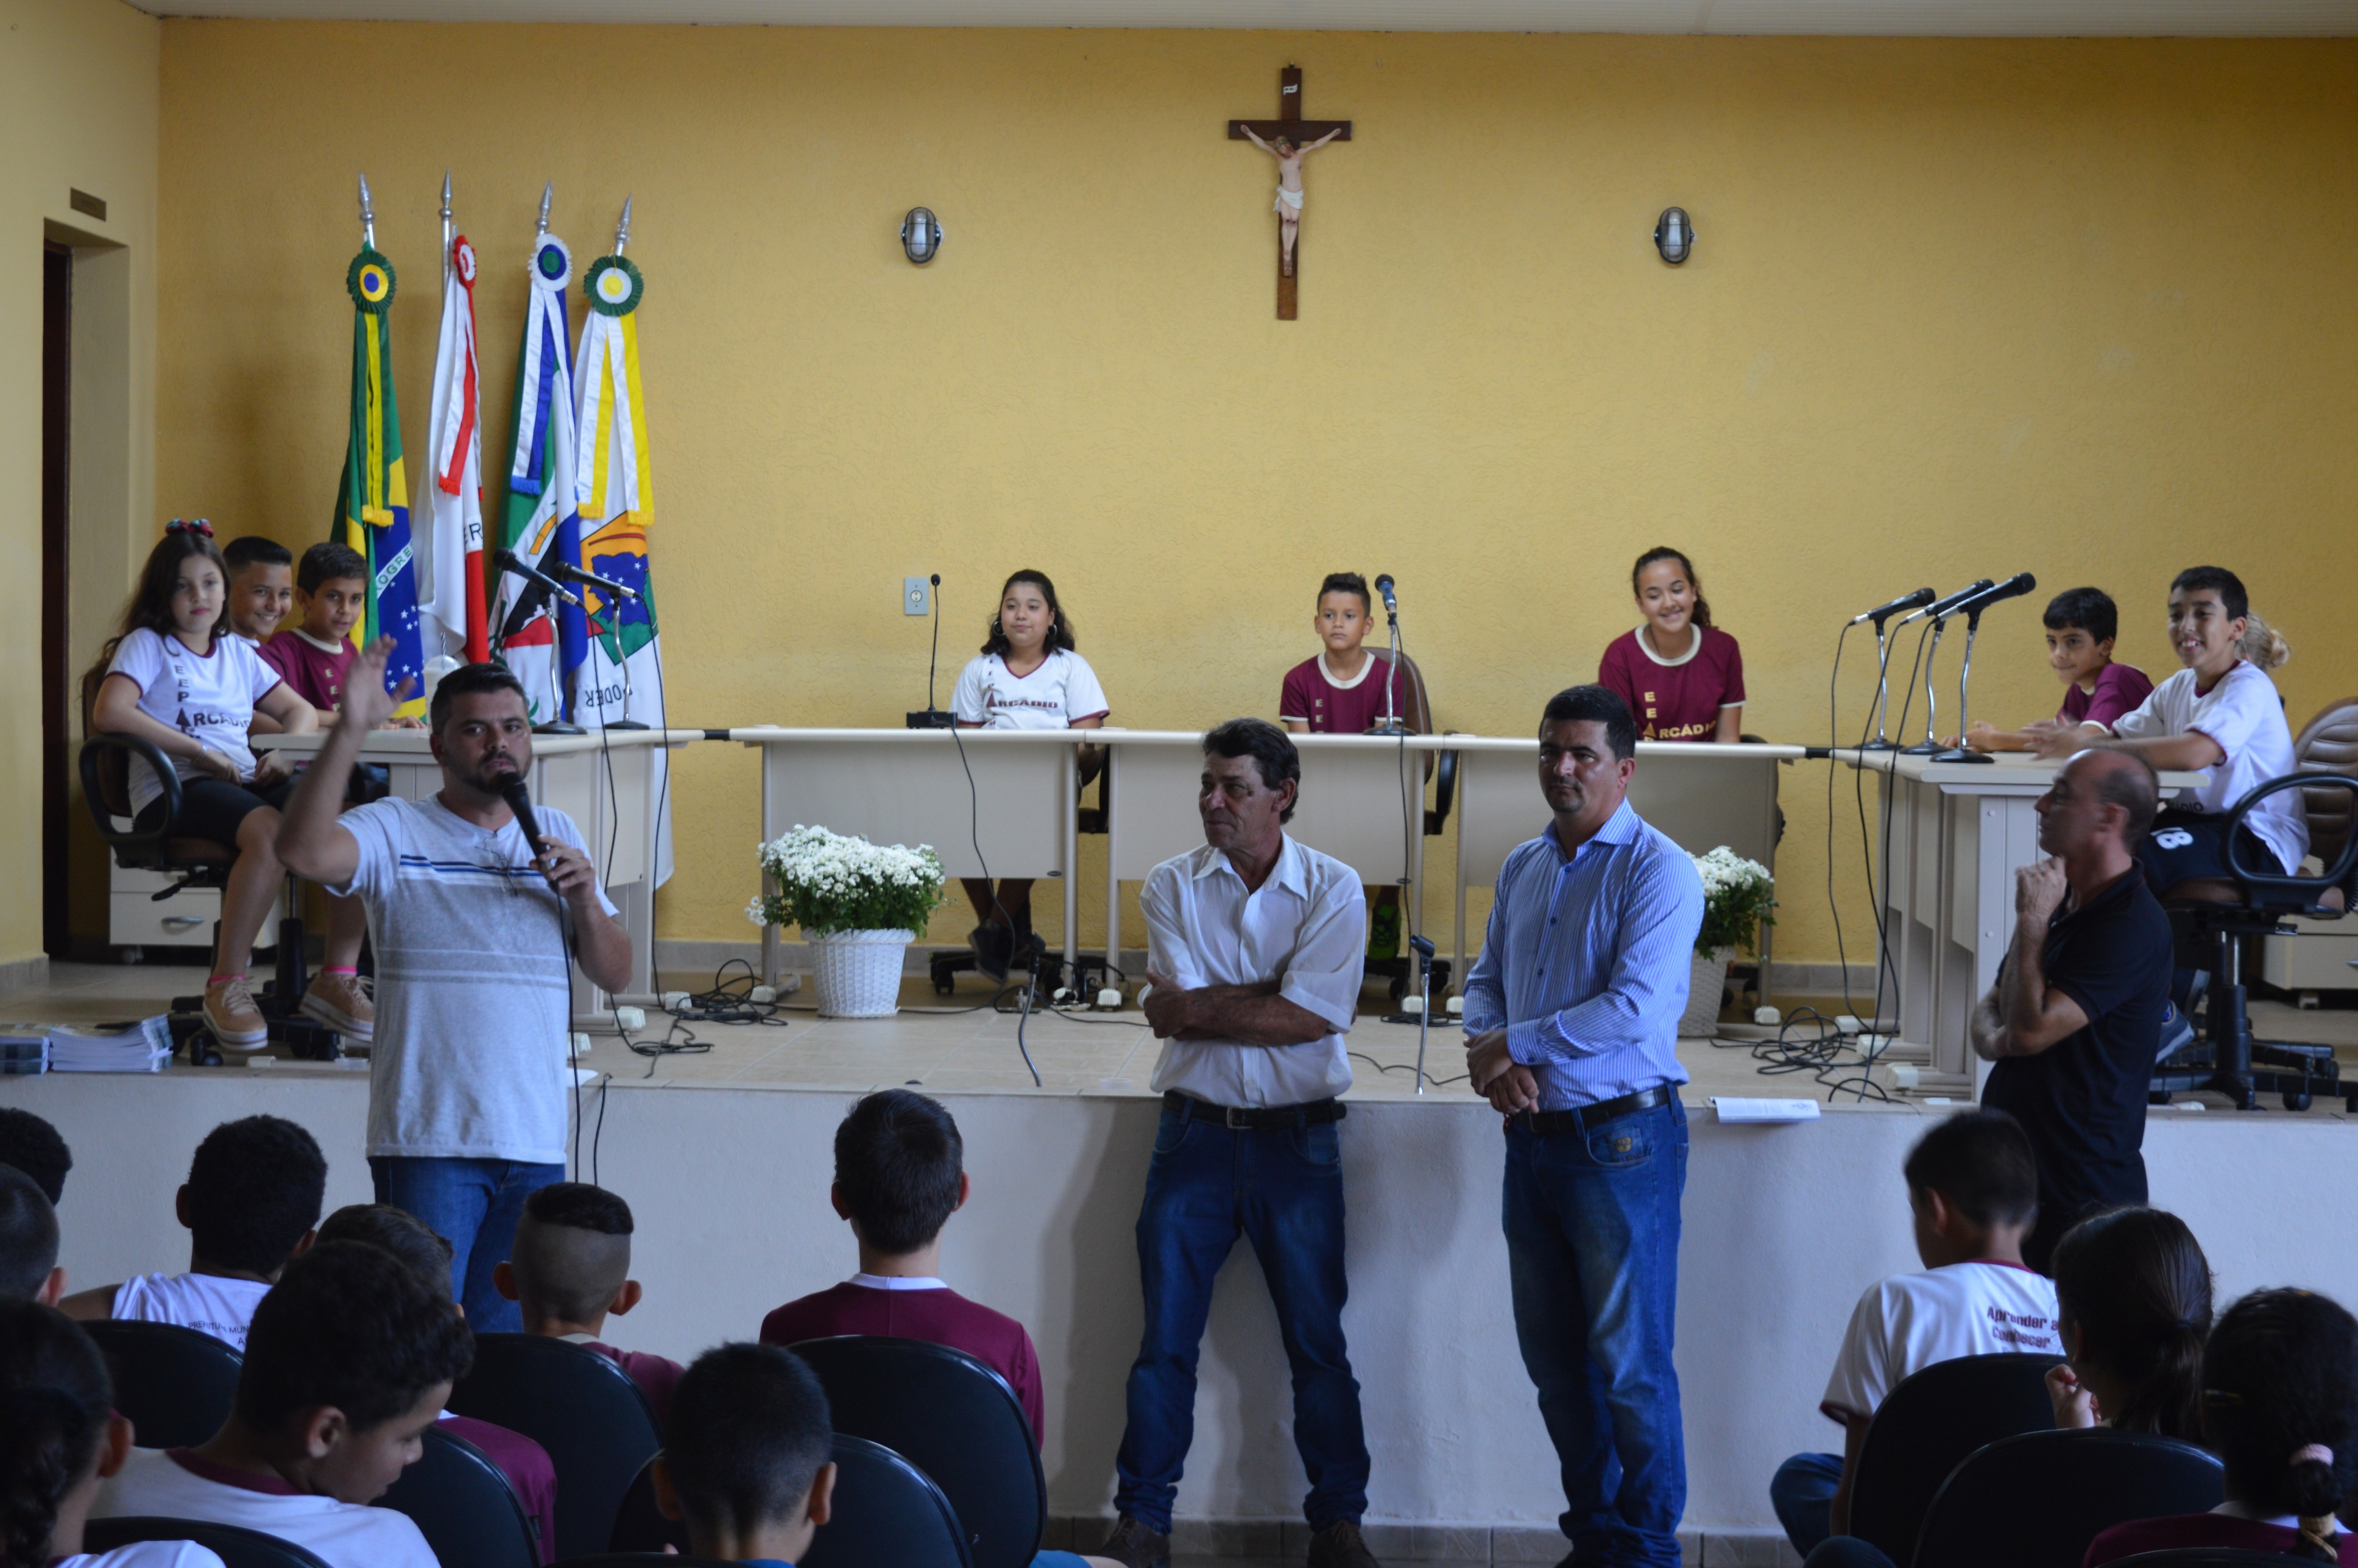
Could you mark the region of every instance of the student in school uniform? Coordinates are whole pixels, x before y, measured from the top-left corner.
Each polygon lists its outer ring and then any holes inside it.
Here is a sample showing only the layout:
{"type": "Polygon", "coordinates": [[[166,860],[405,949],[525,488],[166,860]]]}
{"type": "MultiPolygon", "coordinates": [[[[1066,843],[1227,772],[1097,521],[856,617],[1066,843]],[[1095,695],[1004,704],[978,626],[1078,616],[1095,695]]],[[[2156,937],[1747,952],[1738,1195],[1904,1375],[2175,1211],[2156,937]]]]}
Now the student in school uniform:
{"type": "Polygon", "coordinates": [[[1713,626],[1710,608],[1688,557],[1676,549],[1656,546],[1639,557],[1631,573],[1632,590],[1644,621],[1609,643],[1600,662],[1597,683],[1621,697],[1636,717],[1639,740],[1737,742],[1746,695],[1740,650],[1736,639],[1713,626]]]}
{"type": "Polygon", "coordinates": [[[607,1316],[626,1314],[644,1297],[642,1283],[629,1277],[634,1221],[628,1205],[619,1195],[588,1184],[563,1181],[539,1188],[526,1200],[508,1260],[495,1266],[492,1282],[503,1296],[517,1303],[525,1334],[558,1339],[582,1346],[619,1365],[639,1388],[659,1423],[664,1420],[683,1369],[679,1363],[655,1354],[621,1349],[604,1340],[607,1316]]]}
{"type": "Polygon", "coordinates": [[[819,1380],[798,1357],[775,1346],[738,1343],[719,1346],[699,1356],[681,1379],[677,1407],[665,1428],[665,1447],[653,1462],[651,1480],[658,1508],[666,1517],[684,1521],[692,1556],[764,1568],[792,1568],[829,1519],[836,1476],[830,1411],[819,1380]]]}
{"type": "Polygon", "coordinates": [[[0,1447],[0,1562],[52,1568],[222,1568],[215,1552],[186,1541],[144,1541],[98,1553],[83,1552],[84,1528],[103,1486],[120,1472],[131,1455],[132,1423],[114,1411],[110,1374],[104,1357],[80,1327],[49,1307],[28,1300],[0,1301],[0,1411],[6,1411],[7,1428],[0,1447]]]}
{"type": "MultiPolygon", "coordinates": [[[[1092,667],[1076,652],[1073,629],[1045,573],[1023,568],[1008,578],[983,650],[961,671],[951,701],[956,722],[962,728],[1046,730],[1101,728],[1110,709],[1092,667]]],[[[1019,948],[1037,944],[1032,931],[1031,878],[1001,878],[995,890],[988,879],[966,878],[962,884],[980,923],[970,937],[979,968],[993,979],[1004,979],[1019,948]]],[[[1083,746],[1078,758],[1082,783],[1095,776],[1099,762],[1098,747],[1083,746]]]]}
{"type": "Polygon", "coordinates": [[[287,546],[265,536],[249,535],[232,540],[222,552],[227,572],[229,632],[257,647],[267,643],[288,615],[292,597],[294,557],[287,546]]]}
{"type": "Polygon", "coordinates": [[[14,1167],[0,1165],[0,1300],[30,1300],[53,1307],[63,1294],[67,1272],[57,1262],[61,1238],[55,1211],[33,1178],[14,1167]]]}
{"type": "MultiPolygon", "coordinates": [[[[2113,659],[2117,626],[2117,606],[2104,590],[2086,586],[2066,590],[2050,600],[2043,614],[2049,664],[2066,689],[2053,724],[2103,734],[2119,719],[2135,710],[2155,688],[2143,670],[2113,659]]],[[[1961,737],[1951,737],[1946,743],[1982,752],[2032,750],[2040,737],[2033,730],[2002,730],[1985,722],[1976,722],[1961,737]]]]}
{"type": "Polygon", "coordinates": [[[32,1177],[53,1206],[61,1202],[65,1180],[73,1163],[70,1148],[52,1123],[34,1113],[16,1107],[0,1107],[0,1165],[10,1165],[32,1177]]]}
{"type": "Polygon", "coordinates": [[[254,1313],[292,1258],[309,1246],[322,1210],[327,1164],[312,1135],[298,1125],[274,1116],[255,1115],[219,1125],[198,1145],[187,1181],[176,1193],[175,1216],[191,1233],[189,1268],[181,1274],[149,1273],[64,1298],[60,1309],[80,1321],[115,1319],[165,1323],[197,1329],[243,1350],[254,1313]]]}
{"type": "MultiPolygon", "coordinates": [[[[106,673],[94,704],[93,729],[145,738],[169,757],[182,782],[182,808],[169,826],[173,834],[233,845],[238,852],[222,897],[220,935],[201,1003],[208,1028],[223,1049],[250,1052],[267,1044],[267,1028],[247,981],[252,948],[283,878],[274,844],[290,783],[283,769],[258,768],[246,739],[255,713],[265,714],[289,733],[315,730],[317,712],[262,662],[250,644],[226,633],[226,566],[205,524],[174,523],[151,552],[115,636],[102,651],[98,667],[106,673]]],[[[135,821],[144,828],[163,825],[164,786],[145,764],[135,762],[128,772],[135,821]]]]}

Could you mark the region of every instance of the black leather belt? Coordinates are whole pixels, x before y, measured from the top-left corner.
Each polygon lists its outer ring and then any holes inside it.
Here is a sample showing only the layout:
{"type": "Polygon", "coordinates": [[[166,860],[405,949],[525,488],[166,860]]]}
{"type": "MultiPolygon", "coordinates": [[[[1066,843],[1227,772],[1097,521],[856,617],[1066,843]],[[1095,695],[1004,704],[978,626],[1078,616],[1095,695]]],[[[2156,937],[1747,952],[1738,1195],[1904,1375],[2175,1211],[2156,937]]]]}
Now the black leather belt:
{"type": "Polygon", "coordinates": [[[1519,1119],[1521,1126],[1540,1136],[1565,1133],[1581,1133],[1617,1118],[1666,1104],[1676,1098],[1675,1088],[1664,1084],[1593,1105],[1555,1111],[1525,1111],[1519,1119]]]}
{"type": "Polygon", "coordinates": [[[1163,1095],[1164,1107],[1190,1119],[1206,1120],[1232,1130],[1267,1130],[1327,1123],[1345,1119],[1348,1108],[1334,1098],[1282,1107],[1244,1108],[1218,1106],[1174,1090],[1163,1095]]]}

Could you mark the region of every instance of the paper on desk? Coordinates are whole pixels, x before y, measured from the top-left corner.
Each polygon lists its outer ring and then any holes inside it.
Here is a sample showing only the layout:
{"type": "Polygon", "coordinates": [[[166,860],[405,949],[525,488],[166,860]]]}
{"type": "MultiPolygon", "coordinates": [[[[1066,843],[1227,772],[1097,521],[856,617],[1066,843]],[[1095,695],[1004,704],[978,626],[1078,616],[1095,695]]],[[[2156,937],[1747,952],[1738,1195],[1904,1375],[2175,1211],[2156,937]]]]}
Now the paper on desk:
{"type": "Polygon", "coordinates": [[[96,1032],[61,1026],[49,1031],[49,1070],[59,1072],[110,1072],[160,1073],[173,1053],[168,1020],[158,1014],[123,1031],[96,1032]]]}
{"type": "Polygon", "coordinates": [[[1814,1098],[1784,1098],[1709,1096],[1709,1101],[1721,1123],[1781,1123],[1819,1119],[1820,1105],[1814,1098]]]}

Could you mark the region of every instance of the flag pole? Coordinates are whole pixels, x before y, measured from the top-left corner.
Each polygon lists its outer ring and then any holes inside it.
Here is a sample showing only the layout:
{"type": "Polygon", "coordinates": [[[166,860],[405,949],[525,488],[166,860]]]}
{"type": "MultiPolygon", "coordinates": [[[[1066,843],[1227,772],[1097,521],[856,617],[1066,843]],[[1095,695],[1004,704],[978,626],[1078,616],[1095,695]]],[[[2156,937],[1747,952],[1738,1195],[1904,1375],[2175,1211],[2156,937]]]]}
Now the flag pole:
{"type": "Polygon", "coordinates": [[[629,239],[632,217],[633,197],[627,195],[617,226],[614,253],[618,256],[623,254],[629,239]]]}
{"type": "Polygon", "coordinates": [[[446,298],[451,279],[451,246],[453,238],[452,191],[449,171],[446,168],[442,188],[439,212],[441,230],[442,270],[443,287],[446,298]]]}
{"type": "Polygon", "coordinates": [[[365,173],[359,175],[359,200],[360,216],[363,231],[363,242],[366,248],[374,250],[373,201],[365,173]]]}
{"type": "Polygon", "coordinates": [[[540,203],[535,237],[535,242],[547,233],[549,225],[548,222],[553,198],[553,181],[545,183],[544,193],[540,203]]]}

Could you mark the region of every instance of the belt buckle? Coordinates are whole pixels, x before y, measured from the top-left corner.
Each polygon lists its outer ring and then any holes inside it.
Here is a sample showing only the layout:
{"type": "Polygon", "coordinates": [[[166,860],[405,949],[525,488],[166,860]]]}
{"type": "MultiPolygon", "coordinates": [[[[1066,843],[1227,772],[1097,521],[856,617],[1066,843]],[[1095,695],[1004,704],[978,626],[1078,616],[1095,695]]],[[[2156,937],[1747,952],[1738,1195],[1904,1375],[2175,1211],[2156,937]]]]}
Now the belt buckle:
{"type": "Polygon", "coordinates": [[[1250,1130],[1249,1108],[1231,1107],[1221,1107],[1224,1126],[1231,1130],[1250,1130]]]}

